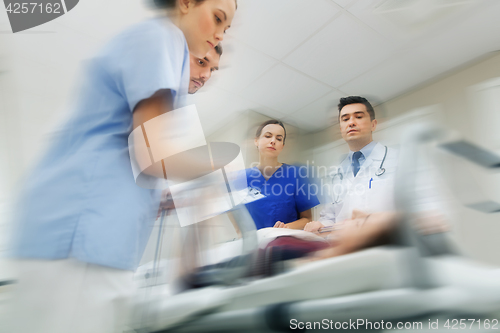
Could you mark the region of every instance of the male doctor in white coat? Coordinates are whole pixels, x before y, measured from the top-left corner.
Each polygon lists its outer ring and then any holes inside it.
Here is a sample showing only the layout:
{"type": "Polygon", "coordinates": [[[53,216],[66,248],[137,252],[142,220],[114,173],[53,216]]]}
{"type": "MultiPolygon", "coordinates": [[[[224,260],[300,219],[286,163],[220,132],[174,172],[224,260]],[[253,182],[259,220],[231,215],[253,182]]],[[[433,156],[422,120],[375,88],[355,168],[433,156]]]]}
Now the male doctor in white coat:
{"type": "Polygon", "coordinates": [[[368,220],[370,213],[391,211],[395,211],[394,198],[394,180],[398,158],[398,152],[372,140],[372,134],[377,125],[373,108],[366,98],[358,96],[341,97],[338,107],[340,128],[342,136],[349,146],[349,154],[342,162],[338,168],[337,173],[333,175],[333,202],[327,205],[320,214],[320,220],[308,223],[303,230],[314,232],[326,226],[330,226],[338,222],[363,217],[368,220]]]}

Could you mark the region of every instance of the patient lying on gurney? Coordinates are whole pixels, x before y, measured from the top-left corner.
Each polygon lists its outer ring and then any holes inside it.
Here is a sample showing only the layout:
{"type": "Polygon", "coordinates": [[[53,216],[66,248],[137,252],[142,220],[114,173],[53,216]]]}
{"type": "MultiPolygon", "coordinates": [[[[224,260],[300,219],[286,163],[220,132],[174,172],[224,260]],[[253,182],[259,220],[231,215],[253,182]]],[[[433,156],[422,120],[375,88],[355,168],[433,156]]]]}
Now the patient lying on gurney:
{"type": "MultiPolygon", "coordinates": [[[[401,214],[394,212],[380,212],[368,214],[354,209],[351,219],[336,223],[330,230],[325,228],[317,232],[312,232],[282,228],[264,228],[257,231],[259,246],[258,258],[255,266],[250,269],[252,276],[268,276],[277,273],[269,270],[273,263],[286,260],[303,258],[298,261],[319,260],[351,253],[374,246],[397,243],[397,231],[402,218],[401,214]]],[[[419,233],[425,235],[441,233],[448,230],[448,226],[440,213],[422,212],[414,219],[413,227],[419,233]]]]}
{"type": "MultiPolygon", "coordinates": [[[[332,257],[352,253],[367,248],[397,242],[397,231],[402,215],[394,211],[378,212],[369,214],[358,210],[353,210],[351,218],[320,229],[310,231],[306,228],[302,230],[267,228],[258,230],[259,247],[263,249],[274,247],[285,253],[283,259],[293,259],[310,255],[317,259],[332,257]]],[[[441,233],[449,231],[449,226],[444,216],[436,211],[421,212],[413,219],[412,226],[418,234],[425,235],[441,233]]]]}
{"type": "MultiPolygon", "coordinates": [[[[340,222],[333,226],[320,229],[317,233],[324,234],[329,241],[331,246],[327,249],[319,251],[315,254],[315,258],[319,259],[342,255],[354,252],[368,247],[386,244],[390,243],[396,229],[401,218],[401,214],[394,212],[380,212],[368,214],[354,209],[351,219],[340,222]]],[[[424,213],[420,213],[413,226],[418,233],[425,235],[446,232],[449,228],[443,216],[437,213],[429,212],[424,213]]]]}
{"type": "MultiPolygon", "coordinates": [[[[273,248],[282,253],[280,260],[295,259],[303,257],[307,260],[311,259],[315,260],[348,254],[371,247],[397,242],[397,232],[402,215],[395,212],[380,212],[369,214],[354,209],[351,219],[340,222],[331,227],[325,227],[316,232],[308,232],[293,230],[268,228],[259,230],[259,241],[261,249],[273,248]]],[[[441,233],[448,231],[449,227],[443,216],[436,212],[421,212],[414,220],[413,227],[419,234],[426,235],[441,233]]]]}
{"type": "MultiPolygon", "coordinates": [[[[265,228],[257,230],[258,248],[255,259],[247,262],[252,262],[251,267],[247,267],[248,276],[271,276],[280,272],[273,271],[274,263],[292,259],[317,260],[351,253],[374,246],[394,243],[397,239],[398,226],[400,225],[401,215],[393,211],[379,212],[369,214],[354,209],[350,219],[335,223],[330,230],[326,228],[313,232],[283,228],[265,228]]],[[[210,285],[200,281],[199,277],[206,271],[226,266],[231,267],[234,260],[239,261],[238,256],[242,255],[242,240],[220,243],[202,256],[210,259],[200,261],[194,260],[195,256],[187,256],[188,249],[197,248],[195,239],[192,242],[187,242],[181,251],[184,263],[183,268],[179,274],[185,277],[185,284],[188,289],[210,285]],[[190,268],[186,269],[186,262],[190,268]]],[[[439,233],[447,230],[440,214],[419,213],[420,218],[414,219],[413,227],[422,234],[439,233]]],[[[175,208],[167,195],[161,208],[168,212],[175,208]]],[[[203,226],[192,225],[200,230],[194,233],[199,236],[209,237],[206,232],[211,229],[203,226]]],[[[238,230],[237,224],[233,223],[234,228],[238,230]]],[[[231,218],[231,212],[227,215],[231,218]]]]}

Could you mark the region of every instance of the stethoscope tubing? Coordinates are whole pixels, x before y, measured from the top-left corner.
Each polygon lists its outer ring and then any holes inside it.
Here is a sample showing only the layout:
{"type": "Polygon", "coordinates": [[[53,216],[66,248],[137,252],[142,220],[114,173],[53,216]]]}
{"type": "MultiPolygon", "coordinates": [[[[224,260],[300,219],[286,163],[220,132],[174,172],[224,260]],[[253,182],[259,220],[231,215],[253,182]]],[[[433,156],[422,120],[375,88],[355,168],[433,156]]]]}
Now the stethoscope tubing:
{"type": "MultiPolygon", "coordinates": [[[[375,175],[379,177],[383,175],[385,172],[385,168],[383,168],[384,163],[387,155],[388,147],[384,145],[385,149],[384,156],[378,169],[375,173],[375,175]]],[[[336,175],[337,177],[338,175],[341,182],[343,181],[343,173],[339,172],[338,172],[332,176],[332,185],[334,185],[336,175]]],[[[338,196],[335,200],[334,198],[334,203],[339,203],[341,200],[340,201],[338,196]]]]}

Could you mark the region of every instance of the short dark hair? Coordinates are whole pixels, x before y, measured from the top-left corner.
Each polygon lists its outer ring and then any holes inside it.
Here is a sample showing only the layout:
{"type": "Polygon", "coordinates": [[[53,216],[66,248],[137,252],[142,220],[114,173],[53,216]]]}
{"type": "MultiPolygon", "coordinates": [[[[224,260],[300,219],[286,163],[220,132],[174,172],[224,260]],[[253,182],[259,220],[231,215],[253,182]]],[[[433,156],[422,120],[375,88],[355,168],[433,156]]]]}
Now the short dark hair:
{"type": "MultiPolygon", "coordinates": [[[[158,8],[174,8],[176,5],[177,0],[153,0],[153,4],[158,8]]],[[[194,0],[196,5],[201,4],[199,3],[206,1],[204,0],[194,0]]]]}
{"type": "MultiPolygon", "coordinates": [[[[177,0],[153,0],[153,4],[158,8],[174,8],[177,0]]],[[[206,1],[204,0],[194,0],[196,5],[200,4],[200,3],[206,1]]],[[[236,8],[237,10],[237,0],[235,0],[236,8]]]]}
{"type": "Polygon", "coordinates": [[[372,106],[366,98],[359,96],[350,96],[346,97],[341,97],[338,105],[339,117],[341,111],[344,106],[351,104],[361,104],[365,105],[367,111],[370,116],[370,120],[374,120],[375,118],[375,114],[374,110],[372,106]]]}
{"type": "Polygon", "coordinates": [[[216,52],[219,56],[220,58],[221,54],[222,56],[223,50],[221,43],[218,43],[214,48],[216,52]]]}
{"type": "Polygon", "coordinates": [[[286,134],[286,129],[284,125],[281,121],[273,119],[269,119],[271,120],[266,121],[259,125],[259,126],[256,132],[256,138],[259,138],[262,133],[263,128],[268,125],[272,124],[276,124],[280,126],[284,129],[284,133],[283,144],[285,144],[286,134]]]}

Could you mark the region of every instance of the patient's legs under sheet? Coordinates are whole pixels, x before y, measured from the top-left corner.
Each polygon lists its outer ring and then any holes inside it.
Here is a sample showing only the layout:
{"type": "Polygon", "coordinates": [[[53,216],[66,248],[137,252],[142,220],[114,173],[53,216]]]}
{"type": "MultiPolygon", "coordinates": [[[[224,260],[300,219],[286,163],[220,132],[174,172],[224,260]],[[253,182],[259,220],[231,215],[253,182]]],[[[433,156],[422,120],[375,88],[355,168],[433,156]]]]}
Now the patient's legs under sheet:
{"type": "Polygon", "coordinates": [[[130,299],[134,292],[134,287],[132,277],[134,272],[115,269],[97,265],[81,262],[74,259],[62,260],[19,260],[17,263],[19,283],[14,293],[11,320],[9,332],[23,333],[28,332],[51,333],[98,333],[121,332],[128,316],[130,299]]]}

